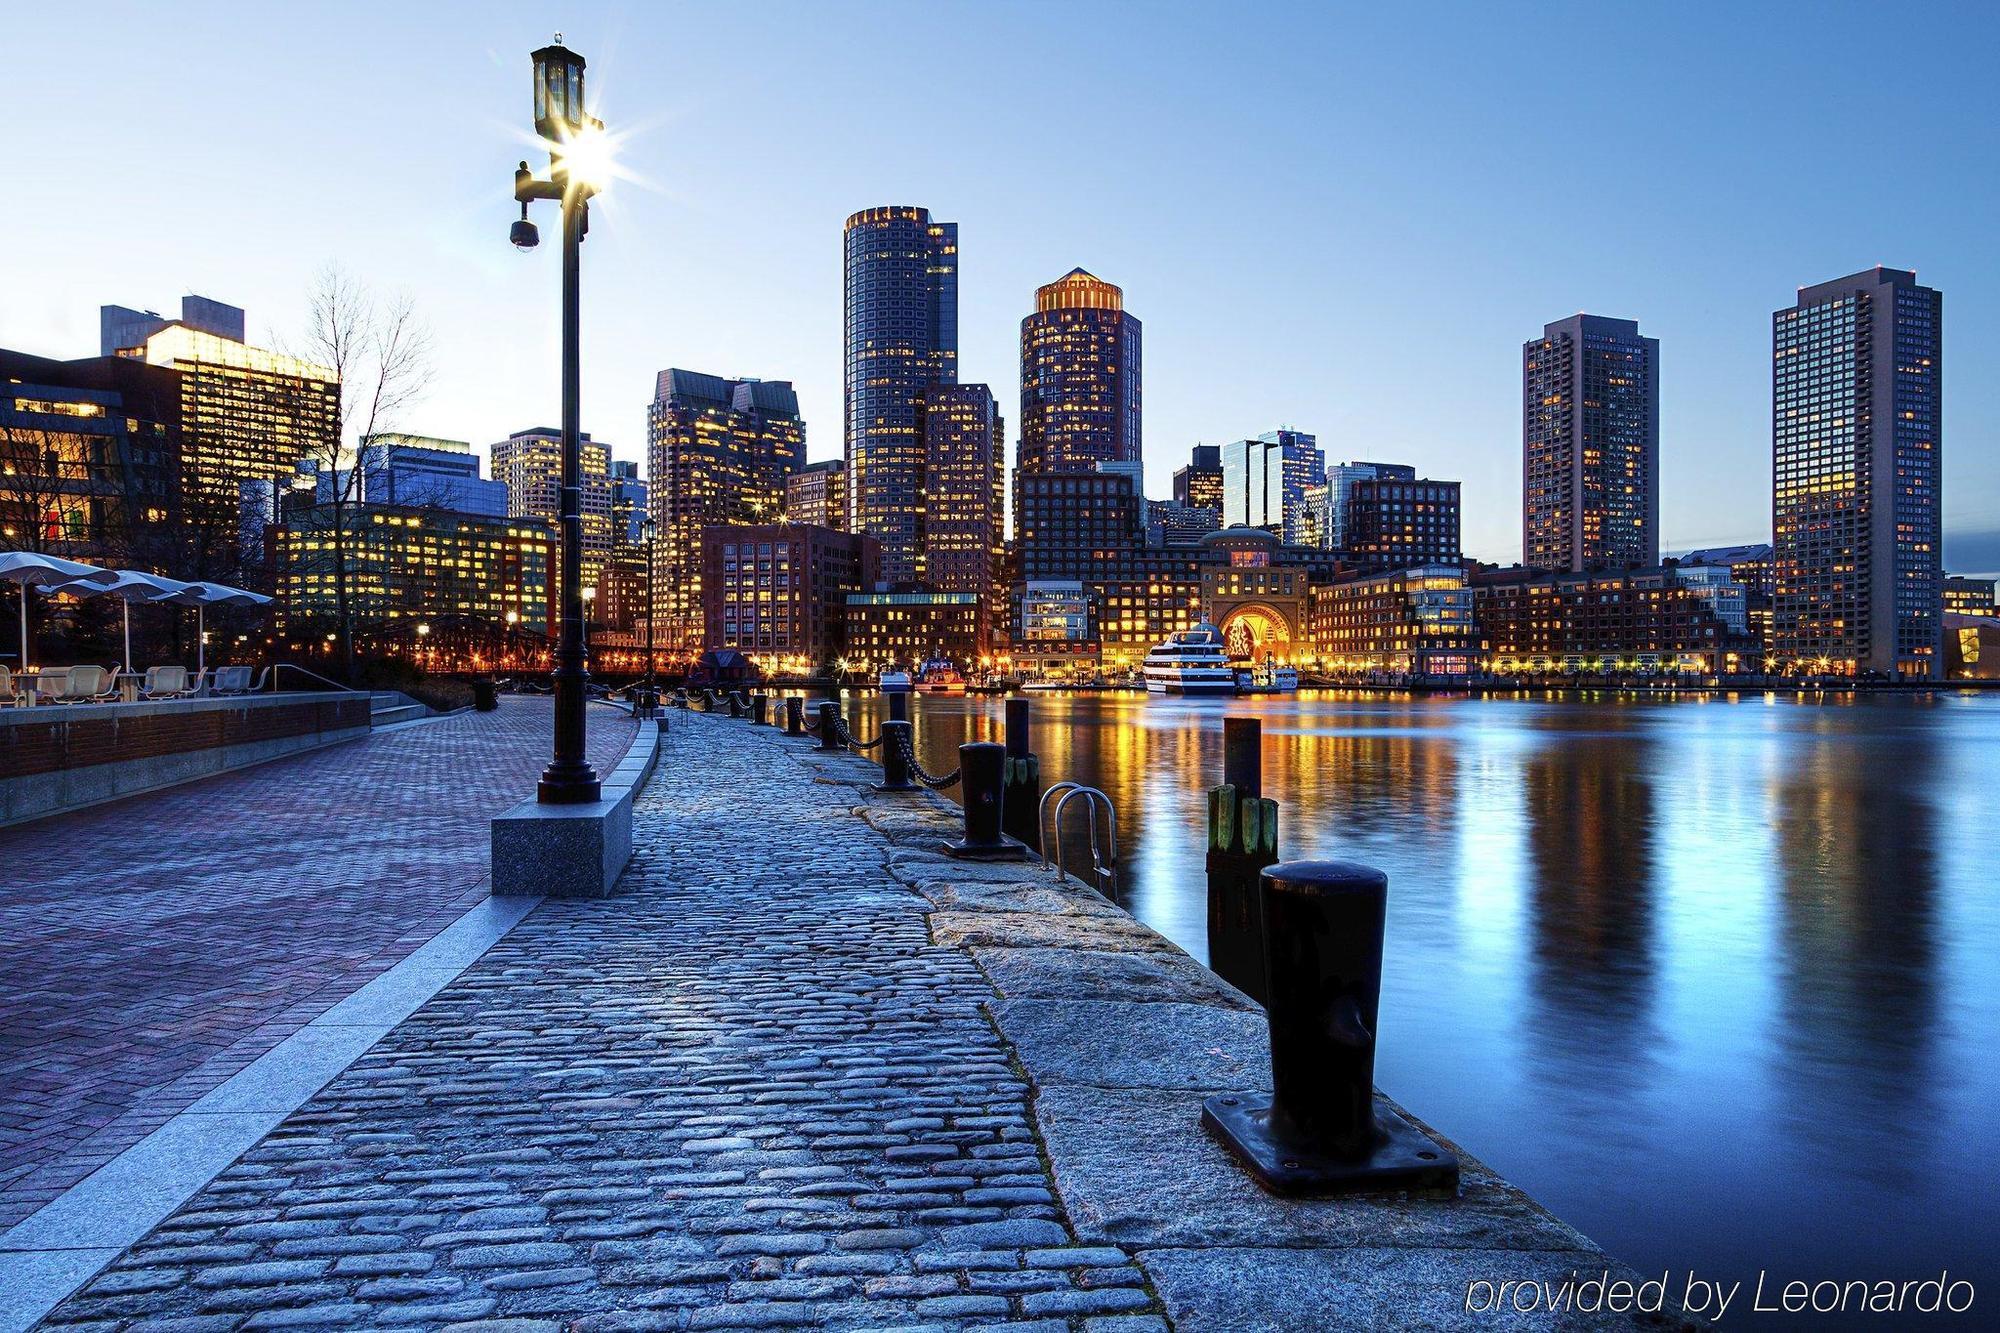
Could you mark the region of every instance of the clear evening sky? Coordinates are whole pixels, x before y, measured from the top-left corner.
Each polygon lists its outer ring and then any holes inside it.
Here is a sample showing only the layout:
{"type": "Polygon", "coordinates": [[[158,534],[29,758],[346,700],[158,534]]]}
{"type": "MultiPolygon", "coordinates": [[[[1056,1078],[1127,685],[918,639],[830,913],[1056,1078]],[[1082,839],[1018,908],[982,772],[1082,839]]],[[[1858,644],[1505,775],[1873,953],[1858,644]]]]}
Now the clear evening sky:
{"type": "Polygon", "coordinates": [[[483,443],[557,417],[556,247],[521,256],[506,245],[512,171],[529,116],[528,52],[557,32],[588,58],[595,99],[634,173],[597,208],[585,254],[584,429],[643,459],[645,406],[663,366],[795,381],[815,459],[841,451],[841,221],[865,205],[915,203],[961,225],[961,378],[989,381],[1015,431],[1019,324],[1037,286],[1079,264],[1120,285],[1144,326],[1147,490],[1161,496],[1189,447],[1287,426],[1316,432],[1331,458],[1384,458],[1465,483],[1467,552],[1508,563],[1519,558],[1519,344],[1576,310],[1634,319],[1661,342],[1665,548],[1769,538],[1769,317],[1798,287],[1878,264],[1910,268],[1945,292],[1945,561],[1952,572],[2000,571],[2000,246],[1996,246],[2000,110],[1991,72],[2000,12],[1980,5],[1368,6],[1107,3],[423,4],[390,5],[18,4],[7,14],[11,183],[0,217],[0,345],[60,357],[94,355],[100,303],[173,310],[188,290],[247,306],[253,340],[296,333],[314,271],[333,260],[381,287],[414,292],[440,343],[434,388],[400,428],[483,443]]]}

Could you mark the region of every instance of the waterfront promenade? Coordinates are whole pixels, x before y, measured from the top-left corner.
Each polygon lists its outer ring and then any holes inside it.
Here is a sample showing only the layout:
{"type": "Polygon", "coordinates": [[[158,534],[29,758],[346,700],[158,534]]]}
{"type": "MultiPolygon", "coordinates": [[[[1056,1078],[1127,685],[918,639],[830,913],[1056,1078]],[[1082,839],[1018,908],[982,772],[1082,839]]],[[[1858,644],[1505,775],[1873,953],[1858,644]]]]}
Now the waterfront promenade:
{"type": "MultiPolygon", "coordinates": [[[[0,1071],[0,1230],[19,1221],[433,937],[484,896],[489,819],[530,792],[551,745],[548,701],[508,698],[496,714],[464,714],[390,728],[362,740],[0,831],[0,1071]]],[[[612,761],[631,740],[636,724],[607,708],[592,713],[592,758],[612,761]]]]}
{"type": "Polygon", "coordinates": [[[1203,1093],[1267,1081],[1263,1020],[1250,1004],[1160,937],[1091,893],[1027,865],[966,865],[935,853],[955,818],[935,797],[872,793],[873,765],[721,717],[680,715],[635,816],[635,857],[615,898],[542,904],[48,1319],[61,1329],[446,1328],[492,1333],[786,1327],[1142,1333],[1165,1329],[1544,1327],[1548,1319],[1464,1315],[1466,1282],[1589,1276],[1608,1262],[1589,1242],[1468,1158],[1460,1199],[1282,1203],[1262,1194],[1197,1128],[1203,1093]]]}

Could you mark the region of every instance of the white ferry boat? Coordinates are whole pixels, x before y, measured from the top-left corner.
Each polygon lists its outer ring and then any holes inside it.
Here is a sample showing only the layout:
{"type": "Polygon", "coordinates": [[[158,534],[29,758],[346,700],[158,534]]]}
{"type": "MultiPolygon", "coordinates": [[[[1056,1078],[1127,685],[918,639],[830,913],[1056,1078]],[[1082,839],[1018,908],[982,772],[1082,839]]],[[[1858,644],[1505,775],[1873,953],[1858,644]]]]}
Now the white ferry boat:
{"type": "Polygon", "coordinates": [[[1203,622],[1193,628],[1175,634],[1149,652],[1142,668],[1148,693],[1195,695],[1233,695],[1239,690],[1236,672],[1229,662],[1222,635],[1210,624],[1203,622]]]}

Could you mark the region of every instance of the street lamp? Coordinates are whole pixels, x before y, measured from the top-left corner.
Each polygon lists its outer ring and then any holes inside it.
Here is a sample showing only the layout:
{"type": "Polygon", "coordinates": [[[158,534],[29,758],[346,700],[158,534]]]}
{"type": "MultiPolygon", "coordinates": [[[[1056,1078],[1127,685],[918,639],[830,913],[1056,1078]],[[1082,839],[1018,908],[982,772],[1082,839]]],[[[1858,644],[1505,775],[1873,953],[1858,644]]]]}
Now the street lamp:
{"type": "Polygon", "coordinates": [[[646,565],[645,596],[644,600],[645,620],[646,688],[649,693],[655,688],[654,672],[655,668],[654,643],[653,566],[654,556],[655,522],[649,511],[641,521],[641,535],[646,565]]]}
{"type": "Polygon", "coordinates": [[[532,53],[534,127],[550,150],[550,179],[536,180],[524,160],[515,174],[515,194],[522,216],[510,230],[510,240],[525,251],[537,244],[537,232],[527,218],[529,202],[547,198],[559,201],[563,227],[562,282],[562,415],[560,497],[560,636],[554,664],[554,752],[537,788],[540,803],[589,803],[601,798],[600,780],[585,757],[586,652],[582,582],[581,468],[579,438],[580,246],[588,227],[587,202],[607,173],[602,123],[584,112],[584,59],[561,44],[559,33],[555,43],[532,53]]]}

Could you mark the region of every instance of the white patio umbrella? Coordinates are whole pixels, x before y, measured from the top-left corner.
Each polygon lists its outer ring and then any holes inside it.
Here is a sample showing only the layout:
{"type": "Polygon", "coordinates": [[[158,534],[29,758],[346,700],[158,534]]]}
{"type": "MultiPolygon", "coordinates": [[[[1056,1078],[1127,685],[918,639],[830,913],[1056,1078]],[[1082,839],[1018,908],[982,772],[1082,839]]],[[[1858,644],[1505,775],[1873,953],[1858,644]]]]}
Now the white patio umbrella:
{"type": "Polygon", "coordinates": [[[53,592],[78,598],[106,594],[117,596],[123,601],[124,671],[128,676],[133,673],[130,643],[130,603],[135,600],[150,603],[164,601],[186,586],[178,582],[135,571],[118,570],[111,581],[102,583],[79,581],[55,586],[53,592]]]}
{"type": "Polygon", "coordinates": [[[158,599],[161,603],[196,606],[198,613],[198,656],[197,681],[205,680],[205,607],[210,606],[242,606],[263,605],[271,602],[269,597],[246,590],[208,582],[195,581],[179,584],[175,591],[158,599]]]}
{"type": "Polygon", "coordinates": [[[20,584],[20,668],[25,671],[29,665],[27,590],[30,586],[56,586],[81,582],[103,584],[116,578],[116,572],[76,561],[32,552],[16,551],[0,554],[0,578],[20,584]]]}

